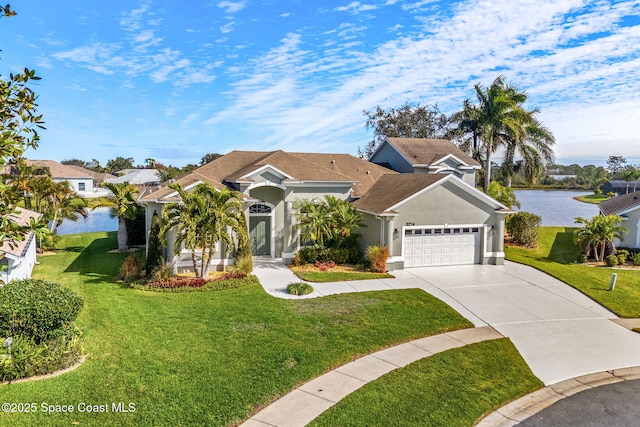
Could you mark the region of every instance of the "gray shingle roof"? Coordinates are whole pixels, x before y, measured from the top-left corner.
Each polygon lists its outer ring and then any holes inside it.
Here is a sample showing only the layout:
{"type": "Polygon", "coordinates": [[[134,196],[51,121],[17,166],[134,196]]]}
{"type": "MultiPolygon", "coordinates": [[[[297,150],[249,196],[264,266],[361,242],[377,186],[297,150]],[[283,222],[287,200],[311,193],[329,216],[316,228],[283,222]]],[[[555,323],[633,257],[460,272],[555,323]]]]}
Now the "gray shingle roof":
{"type": "MultiPolygon", "coordinates": [[[[0,247],[0,251],[18,257],[23,257],[30,243],[34,236],[34,232],[29,232],[22,241],[17,241],[12,244],[5,240],[0,247]]],[[[16,209],[16,214],[9,215],[19,226],[27,226],[32,218],[38,220],[42,215],[40,213],[22,208],[18,207],[16,209]]]]}
{"type": "Polygon", "coordinates": [[[617,215],[634,209],[640,207],[640,193],[634,193],[625,194],[611,198],[611,199],[601,202],[599,206],[601,212],[605,215],[617,215]]]}
{"type": "Polygon", "coordinates": [[[414,165],[431,165],[436,163],[448,155],[452,155],[470,166],[481,166],[478,162],[464,152],[449,140],[441,139],[405,138],[388,138],[386,139],[414,165]]]}

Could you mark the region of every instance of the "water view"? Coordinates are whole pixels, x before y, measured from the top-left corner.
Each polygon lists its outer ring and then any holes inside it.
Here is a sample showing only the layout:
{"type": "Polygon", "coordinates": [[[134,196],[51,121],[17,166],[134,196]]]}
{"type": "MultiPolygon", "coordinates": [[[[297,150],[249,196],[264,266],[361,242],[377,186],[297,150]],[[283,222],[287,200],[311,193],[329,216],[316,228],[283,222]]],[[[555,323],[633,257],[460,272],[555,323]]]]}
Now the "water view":
{"type": "Polygon", "coordinates": [[[89,212],[89,216],[85,219],[81,218],[76,222],[65,220],[58,228],[57,233],[61,235],[64,234],[72,234],[92,232],[103,231],[116,231],[118,224],[117,218],[110,218],[110,208],[99,208],[89,212]]]}
{"type": "Polygon", "coordinates": [[[599,213],[598,205],[580,202],[572,198],[581,195],[591,194],[590,192],[584,191],[544,190],[516,190],[515,192],[517,199],[521,205],[520,210],[530,212],[541,217],[543,226],[575,226],[574,217],[580,217],[591,218],[599,213]]]}

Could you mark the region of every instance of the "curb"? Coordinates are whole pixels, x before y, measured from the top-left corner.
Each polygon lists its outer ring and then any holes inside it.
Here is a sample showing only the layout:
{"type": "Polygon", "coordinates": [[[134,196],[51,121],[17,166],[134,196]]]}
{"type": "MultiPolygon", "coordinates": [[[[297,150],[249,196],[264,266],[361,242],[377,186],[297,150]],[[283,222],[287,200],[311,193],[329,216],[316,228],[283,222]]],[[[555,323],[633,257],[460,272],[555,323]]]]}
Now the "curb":
{"type": "Polygon", "coordinates": [[[80,366],[87,360],[88,354],[84,354],[74,365],[51,373],[35,376],[25,378],[21,378],[16,380],[2,382],[0,385],[10,385],[19,383],[28,382],[46,379],[62,375],[76,369],[80,366]]]}
{"type": "Polygon", "coordinates": [[[512,427],[559,401],[578,393],[589,389],[624,381],[640,379],[640,366],[632,367],[611,370],[590,374],[559,382],[546,387],[524,396],[505,405],[481,419],[475,427],[512,427]]]}

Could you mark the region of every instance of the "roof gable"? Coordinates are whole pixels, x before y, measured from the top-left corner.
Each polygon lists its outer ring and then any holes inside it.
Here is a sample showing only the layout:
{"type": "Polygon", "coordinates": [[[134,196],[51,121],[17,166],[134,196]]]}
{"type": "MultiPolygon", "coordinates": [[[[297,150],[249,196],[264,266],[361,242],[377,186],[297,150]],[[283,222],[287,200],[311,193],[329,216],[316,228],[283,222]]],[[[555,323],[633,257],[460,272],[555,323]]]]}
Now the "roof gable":
{"type": "Polygon", "coordinates": [[[475,169],[480,169],[480,164],[464,152],[449,140],[441,139],[407,138],[386,138],[383,142],[369,158],[372,162],[384,145],[391,147],[400,154],[402,158],[414,167],[426,167],[438,164],[448,159],[454,159],[463,167],[469,167],[475,169]]]}
{"type": "Polygon", "coordinates": [[[398,208],[431,190],[448,182],[452,183],[478,200],[497,210],[510,211],[507,207],[452,174],[398,174],[384,176],[374,185],[364,197],[353,202],[353,206],[359,210],[379,214],[393,214],[398,208]]]}

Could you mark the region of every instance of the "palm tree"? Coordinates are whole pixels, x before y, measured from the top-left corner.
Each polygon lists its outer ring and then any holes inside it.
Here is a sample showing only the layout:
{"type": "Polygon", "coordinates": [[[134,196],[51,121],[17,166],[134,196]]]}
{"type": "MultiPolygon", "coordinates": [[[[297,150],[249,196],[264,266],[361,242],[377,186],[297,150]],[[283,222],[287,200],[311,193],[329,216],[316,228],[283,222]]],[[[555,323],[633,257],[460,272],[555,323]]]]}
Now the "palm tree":
{"type": "Polygon", "coordinates": [[[590,219],[586,219],[582,217],[575,218],[576,224],[582,224],[584,225],[574,231],[574,240],[582,246],[588,256],[592,249],[595,255],[596,261],[603,261],[606,248],[608,244],[611,244],[613,252],[616,252],[614,239],[622,240],[624,231],[626,233],[626,228],[621,225],[622,221],[621,217],[617,215],[608,215],[606,216],[598,215],[590,219]]]}
{"type": "MultiPolygon", "coordinates": [[[[525,109],[523,105],[527,98],[526,92],[520,91],[516,85],[505,82],[504,76],[498,76],[490,86],[486,88],[477,83],[474,87],[479,105],[473,105],[470,100],[465,101],[463,110],[455,115],[459,123],[459,128],[473,133],[475,145],[479,152],[478,137],[484,154],[484,191],[487,191],[491,178],[491,155],[501,146],[506,146],[511,140],[515,145],[512,150],[514,155],[519,150],[537,159],[541,157],[531,150],[524,148],[520,150],[519,146],[525,146],[524,141],[529,141],[529,145],[535,147],[543,140],[541,130],[545,130],[549,134],[534,117],[538,109],[525,109]]],[[[535,162],[527,160],[527,164],[531,165],[533,174],[535,162]]],[[[546,139],[546,143],[550,145],[554,142],[546,139]]]]}
{"type": "Polygon", "coordinates": [[[88,215],[86,208],[86,201],[77,196],[68,181],[63,181],[56,183],[54,182],[50,188],[50,191],[47,197],[48,205],[48,214],[44,214],[51,222],[50,231],[54,235],[58,226],[59,227],[65,219],[76,221],[81,217],[86,218],[88,215]]]}
{"type": "Polygon", "coordinates": [[[308,200],[301,200],[297,202],[296,207],[297,211],[296,216],[298,222],[293,228],[301,231],[301,240],[313,242],[314,246],[318,248],[328,245],[340,246],[344,239],[350,236],[353,229],[361,227],[362,214],[354,209],[348,202],[331,195],[326,195],[324,201],[320,202],[316,202],[308,200]]]}
{"type": "Polygon", "coordinates": [[[235,250],[234,233],[240,243],[248,241],[247,226],[243,211],[243,202],[239,193],[225,188],[218,190],[207,183],[200,183],[188,192],[177,184],[169,186],[180,195],[181,201],[167,204],[162,211],[163,224],[161,228],[160,234],[165,242],[169,230],[174,229],[176,233],[174,252],[178,254],[183,246],[190,251],[194,270],[196,277],[208,277],[211,259],[215,253],[215,247],[218,242],[224,242],[231,250],[235,250]],[[200,269],[198,267],[198,250],[201,255],[200,269]]]}
{"type": "Polygon", "coordinates": [[[108,196],[97,199],[92,206],[92,210],[103,207],[110,207],[112,217],[118,217],[118,225],[117,238],[119,251],[125,251],[128,249],[127,242],[128,237],[127,232],[126,219],[135,219],[137,208],[140,206],[137,201],[139,191],[137,187],[127,182],[123,183],[104,183],[103,186],[110,190],[112,194],[108,196]]]}
{"type": "MultiPolygon", "coordinates": [[[[520,139],[507,138],[505,142],[505,149],[502,166],[502,173],[507,187],[511,187],[512,176],[520,170],[522,170],[529,184],[533,184],[541,175],[544,170],[544,165],[553,163],[554,159],[553,149],[551,147],[555,142],[555,138],[549,129],[544,126],[536,119],[532,117],[529,123],[527,123],[520,139]],[[522,160],[515,161],[516,153],[522,160]]],[[[535,110],[530,110],[533,116],[535,110]]]]}
{"type": "Polygon", "coordinates": [[[19,159],[15,165],[12,165],[12,171],[10,181],[11,186],[20,192],[26,209],[32,209],[32,205],[33,187],[34,181],[48,175],[47,169],[36,165],[32,166],[27,164],[23,159],[19,159]]]}

